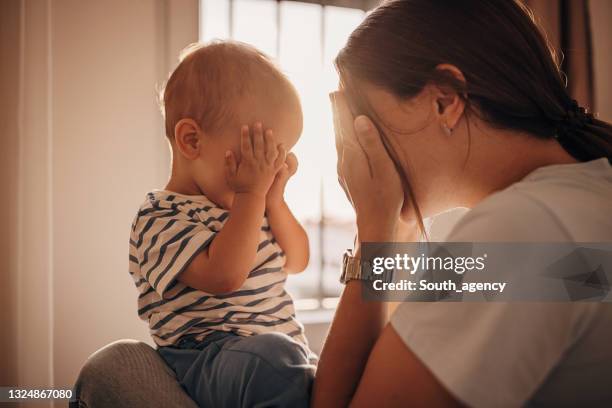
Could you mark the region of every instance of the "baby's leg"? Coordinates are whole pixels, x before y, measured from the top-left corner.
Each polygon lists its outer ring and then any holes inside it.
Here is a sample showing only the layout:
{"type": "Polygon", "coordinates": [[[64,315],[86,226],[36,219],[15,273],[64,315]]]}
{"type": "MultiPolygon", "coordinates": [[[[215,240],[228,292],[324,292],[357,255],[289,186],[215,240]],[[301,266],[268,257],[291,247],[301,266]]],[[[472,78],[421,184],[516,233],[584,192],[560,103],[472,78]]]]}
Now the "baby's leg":
{"type": "Polygon", "coordinates": [[[309,361],[310,356],[305,348],[286,335],[279,333],[267,333],[248,337],[228,336],[219,341],[211,343],[203,351],[194,350],[161,349],[160,353],[175,371],[180,382],[194,400],[201,406],[226,407],[308,407],[310,394],[315,368],[309,361]]]}
{"type": "Polygon", "coordinates": [[[240,402],[242,407],[308,407],[312,383],[314,378],[315,368],[309,361],[309,354],[305,347],[293,340],[287,335],[280,333],[267,333],[253,336],[246,337],[227,348],[222,358],[224,364],[236,373],[235,380],[237,381],[234,388],[241,390],[242,397],[240,402]]]}

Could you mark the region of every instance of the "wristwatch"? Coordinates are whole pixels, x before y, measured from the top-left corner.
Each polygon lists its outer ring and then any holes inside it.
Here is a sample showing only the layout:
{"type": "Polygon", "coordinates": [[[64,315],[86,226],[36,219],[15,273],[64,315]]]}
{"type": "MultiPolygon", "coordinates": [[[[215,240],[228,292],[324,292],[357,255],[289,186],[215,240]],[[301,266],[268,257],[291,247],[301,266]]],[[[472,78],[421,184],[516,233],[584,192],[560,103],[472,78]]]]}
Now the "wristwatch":
{"type": "Polygon", "coordinates": [[[347,249],[343,256],[342,268],[342,272],[340,277],[340,281],[343,285],[352,280],[372,280],[362,274],[362,263],[359,258],[354,257],[351,249],[347,249]]]}

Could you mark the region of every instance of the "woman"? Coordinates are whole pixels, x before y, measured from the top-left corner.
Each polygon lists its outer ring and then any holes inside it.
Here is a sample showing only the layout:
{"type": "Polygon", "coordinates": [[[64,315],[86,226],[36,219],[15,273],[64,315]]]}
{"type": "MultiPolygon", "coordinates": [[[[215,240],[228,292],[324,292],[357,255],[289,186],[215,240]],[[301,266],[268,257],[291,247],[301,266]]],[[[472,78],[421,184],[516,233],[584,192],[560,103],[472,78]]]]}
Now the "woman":
{"type": "MultiPolygon", "coordinates": [[[[448,241],[521,241],[612,242],[612,126],[589,115],[568,96],[558,64],[525,7],[512,0],[460,1],[404,0],[388,2],[372,12],[355,31],[335,61],[341,78],[340,90],[331,96],[335,114],[339,180],[355,209],[358,233],[354,257],[358,259],[362,242],[415,241],[423,229],[422,219],[455,207],[473,208],[451,232],[448,241]]],[[[320,359],[312,397],[313,407],[368,406],[436,406],[601,405],[612,402],[612,309],[603,303],[402,303],[388,322],[385,304],[361,300],[362,280],[348,280],[320,359]]]]}

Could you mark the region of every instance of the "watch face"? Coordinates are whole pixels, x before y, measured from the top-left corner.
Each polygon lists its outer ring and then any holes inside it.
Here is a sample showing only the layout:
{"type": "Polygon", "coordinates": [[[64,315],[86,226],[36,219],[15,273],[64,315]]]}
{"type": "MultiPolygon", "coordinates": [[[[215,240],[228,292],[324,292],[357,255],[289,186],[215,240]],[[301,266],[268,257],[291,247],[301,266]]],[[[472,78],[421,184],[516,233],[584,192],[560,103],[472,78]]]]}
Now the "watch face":
{"type": "Polygon", "coordinates": [[[343,257],[342,266],[342,270],[340,278],[340,283],[341,283],[345,284],[350,278],[350,276],[348,276],[351,262],[350,250],[348,250],[344,253],[343,257]]]}

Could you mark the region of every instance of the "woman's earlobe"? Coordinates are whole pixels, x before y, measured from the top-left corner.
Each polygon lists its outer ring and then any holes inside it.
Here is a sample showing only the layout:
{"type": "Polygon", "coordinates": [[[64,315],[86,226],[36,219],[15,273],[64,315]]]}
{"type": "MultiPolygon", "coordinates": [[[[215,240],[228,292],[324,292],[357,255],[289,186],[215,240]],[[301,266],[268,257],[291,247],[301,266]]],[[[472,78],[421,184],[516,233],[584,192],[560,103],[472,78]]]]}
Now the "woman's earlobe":
{"type": "Polygon", "coordinates": [[[463,112],[464,104],[462,99],[457,93],[452,93],[448,94],[442,94],[437,97],[435,103],[435,108],[437,112],[441,129],[445,135],[450,136],[457,124],[463,112]]]}
{"type": "Polygon", "coordinates": [[[465,110],[465,100],[463,96],[455,92],[446,92],[442,90],[439,90],[435,100],[435,107],[440,125],[446,134],[450,135],[458,123],[465,110]]]}
{"type": "Polygon", "coordinates": [[[442,123],[441,125],[442,129],[446,136],[451,136],[453,131],[453,128],[448,126],[446,123],[442,123]]]}
{"type": "Polygon", "coordinates": [[[440,64],[435,68],[442,75],[452,78],[454,85],[438,86],[438,94],[436,100],[439,115],[442,116],[443,123],[452,131],[457,125],[464,111],[467,98],[465,91],[467,85],[465,77],[459,68],[450,64],[440,64]]]}

